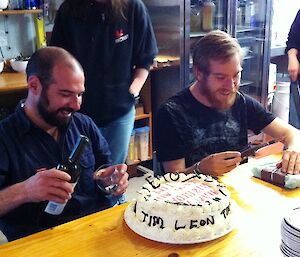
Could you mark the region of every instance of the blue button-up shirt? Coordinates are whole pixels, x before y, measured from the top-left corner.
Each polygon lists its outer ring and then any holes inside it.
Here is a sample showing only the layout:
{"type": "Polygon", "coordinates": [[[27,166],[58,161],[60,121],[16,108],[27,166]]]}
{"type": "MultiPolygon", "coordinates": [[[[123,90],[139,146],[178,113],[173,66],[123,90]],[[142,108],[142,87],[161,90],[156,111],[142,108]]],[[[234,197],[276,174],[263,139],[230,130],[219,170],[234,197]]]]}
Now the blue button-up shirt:
{"type": "Polygon", "coordinates": [[[57,166],[63,159],[68,157],[72,150],[80,134],[87,136],[90,142],[83,152],[80,162],[82,173],[72,196],[61,215],[51,215],[47,216],[43,211],[47,202],[35,203],[26,203],[11,211],[0,218],[0,228],[9,239],[12,240],[79,217],[110,207],[115,203],[112,196],[104,195],[97,187],[93,179],[93,173],[97,167],[110,162],[110,153],[107,142],[100,133],[98,128],[90,118],[80,113],[74,113],[67,127],[61,131],[61,136],[59,142],[55,141],[50,135],[30,121],[24,111],[23,104],[19,104],[16,109],[16,112],[0,123],[0,190],[27,179],[35,174],[38,169],[45,168],[49,169],[57,166]]]}

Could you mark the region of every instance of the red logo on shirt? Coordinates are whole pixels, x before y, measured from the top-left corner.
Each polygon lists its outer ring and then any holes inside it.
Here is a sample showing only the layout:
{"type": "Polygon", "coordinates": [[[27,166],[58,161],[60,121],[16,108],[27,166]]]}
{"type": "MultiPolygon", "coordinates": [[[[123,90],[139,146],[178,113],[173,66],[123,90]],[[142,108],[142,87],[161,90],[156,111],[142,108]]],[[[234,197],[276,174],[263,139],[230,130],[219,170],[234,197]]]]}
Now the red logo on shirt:
{"type": "Polygon", "coordinates": [[[123,35],[123,30],[121,29],[116,31],[116,36],[117,38],[121,38],[123,35]]]}
{"type": "Polygon", "coordinates": [[[123,31],[123,29],[118,29],[120,30],[116,30],[115,34],[116,36],[115,43],[117,44],[127,40],[129,36],[128,34],[124,34],[123,31]]]}

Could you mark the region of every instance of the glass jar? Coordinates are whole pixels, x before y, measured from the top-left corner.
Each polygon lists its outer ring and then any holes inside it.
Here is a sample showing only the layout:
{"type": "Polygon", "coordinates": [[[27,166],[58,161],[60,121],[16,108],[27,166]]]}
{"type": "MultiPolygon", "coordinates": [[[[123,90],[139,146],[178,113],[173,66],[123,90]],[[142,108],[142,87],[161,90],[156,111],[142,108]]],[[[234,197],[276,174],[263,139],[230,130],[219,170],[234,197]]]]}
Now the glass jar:
{"type": "Polygon", "coordinates": [[[199,1],[192,1],[191,3],[190,20],[190,31],[193,32],[197,32],[201,31],[201,9],[199,1]]]}
{"type": "Polygon", "coordinates": [[[213,22],[214,20],[215,4],[210,0],[206,0],[203,2],[202,9],[202,30],[205,31],[209,31],[213,30],[214,26],[213,22]]]}

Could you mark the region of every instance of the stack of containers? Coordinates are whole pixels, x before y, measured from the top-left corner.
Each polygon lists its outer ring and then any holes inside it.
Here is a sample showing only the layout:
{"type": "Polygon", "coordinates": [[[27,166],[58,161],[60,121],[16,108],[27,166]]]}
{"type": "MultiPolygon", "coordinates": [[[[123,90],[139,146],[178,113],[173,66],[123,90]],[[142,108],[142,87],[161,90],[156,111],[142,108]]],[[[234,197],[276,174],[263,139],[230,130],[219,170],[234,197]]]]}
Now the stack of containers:
{"type": "Polygon", "coordinates": [[[127,164],[132,164],[136,161],[141,160],[139,161],[144,161],[148,160],[149,154],[149,134],[150,130],[149,126],[143,126],[145,127],[135,128],[132,133],[129,146],[128,155],[126,161],[127,164]]]}
{"type": "Polygon", "coordinates": [[[133,130],[131,134],[129,145],[127,158],[125,163],[129,165],[134,163],[135,159],[135,130],[133,130]]]}

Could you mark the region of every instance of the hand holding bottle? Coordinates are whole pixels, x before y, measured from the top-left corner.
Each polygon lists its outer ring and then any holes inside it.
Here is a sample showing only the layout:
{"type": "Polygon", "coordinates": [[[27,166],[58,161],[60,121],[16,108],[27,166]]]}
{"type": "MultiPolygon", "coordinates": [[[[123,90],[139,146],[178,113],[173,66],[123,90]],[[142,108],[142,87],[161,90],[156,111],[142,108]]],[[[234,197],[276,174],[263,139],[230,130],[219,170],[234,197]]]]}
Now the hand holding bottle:
{"type": "Polygon", "coordinates": [[[62,171],[58,170],[54,168],[48,169],[42,168],[44,169],[37,170],[36,174],[23,182],[25,188],[24,193],[27,200],[26,202],[33,202],[50,201],[54,201],[60,203],[65,203],[70,199],[73,192],[73,187],[69,182],[71,178],[70,175],[62,171]]]}
{"type": "MultiPolygon", "coordinates": [[[[62,163],[57,166],[57,169],[65,172],[70,175],[71,178],[70,181],[71,184],[74,189],[76,185],[81,173],[81,168],[79,162],[81,155],[82,154],[85,147],[89,142],[88,138],[84,135],[80,135],[69,157],[62,162],[62,163]]],[[[50,201],[47,205],[45,209],[45,212],[50,214],[53,215],[57,215],[61,214],[67,202],[63,203],[62,203],[50,201]]]]}

